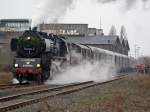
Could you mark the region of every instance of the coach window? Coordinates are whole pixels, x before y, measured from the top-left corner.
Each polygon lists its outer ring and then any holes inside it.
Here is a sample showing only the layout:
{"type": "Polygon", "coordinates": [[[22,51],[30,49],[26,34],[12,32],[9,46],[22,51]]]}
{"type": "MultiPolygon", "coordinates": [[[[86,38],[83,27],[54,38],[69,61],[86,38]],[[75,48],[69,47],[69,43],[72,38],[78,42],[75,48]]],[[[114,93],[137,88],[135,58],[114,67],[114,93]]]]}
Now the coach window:
{"type": "Polygon", "coordinates": [[[88,59],[92,58],[91,57],[91,52],[92,51],[88,50],[88,59]]]}
{"type": "Polygon", "coordinates": [[[103,52],[101,55],[101,59],[103,60],[104,56],[103,52]]]}
{"type": "Polygon", "coordinates": [[[124,67],[124,58],[122,57],[121,56],[122,60],[122,67],[124,67]]]}
{"type": "Polygon", "coordinates": [[[114,56],[110,55],[110,62],[113,63],[114,59],[113,61],[113,57],[114,56]]]}
{"type": "Polygon", "coordinates": [[[86,48],[86,57],[88,60],[88,50],[86,48]]]}
{"type": "Polygon", "coordinates": [[[120,56],[118,56],[118,62],[119,68],[121,65],[120,60],[120,56]]]}
{"type": "Polygon", "coordinates": [[[106,56],[103,52],[103,61],[105,61],[106,57],[106,56]]]}
{"type": "Polygon", "coordinates": [[[95,52],[95,60],[97,60],[97,52],[95,52]]]}
{"type": "Polygon", "coordinates": [[[81,48],[79,47],[76,48],[77,53],[81,53],[81,48]]]}
{"type": "Polygon", "coordinates": [[[83,51],[83,57],[86,58],[86,52],[84,48],[83,51]]]}
{"type": "Polygon", "coordinates": [[[85,59],[87,59],[87,50],[85,48],[85,59]]]}
{"type": "Polygon", "coordinates": [[[101,54],[99,54],[99,59],[101,59],[101,54]]]}
{"type": "Polygon", "coordinates": [[[94,59],[94,53],[95,52],[91,51],[91,59],[94,59]]]}
{"type": "Polygon", "coordinates": [[[81,49],[82,53],[82,57],[84,57],[84,51],[85,50],[81,49]]]}
{"type": "Polygon", "coordinates": [[[127,67],[127,58],[125,58],[125,67],[127,67]]]}
{"type": "Polygon", "coordinates": [[[88,50],[86,50],[86,58],[88,58],[88,50]]]}
{"type": "Polygon", "coordinates": [[[119,58],[120,57],[116,56],[116,61],[117,69],[119,66],[119,58]]]}
{"type": "Polygon", "coordinates": [[[122,67],[122,61],[121,57],[119,57],[120,65],[118,66],[122,67]]]}
{"type": "Polygon", "coordinates": [[[120,66],[122,69],[122,57],[120,57],[120,66]]]}
{"type": "Polygon", "coordinates": [[[94,52],[94,60],[96,60],[96,52],[94,52]]]}
{"type": "Polygon", "coordinates": [[[91,50],[89,50],[89,57],[91,60],[91,50]]]}
{"type": "Polygon", "coordinates": [[[123,57],[121,57],[121,67],[123,67],[123,57]]]}
{"type": "Polygon", "coordinates": [[[130,63],[129,62],[129,58],[127,58],[127,65],[128,67],[130,63]]]}
{"type": "Polygon", "coordinates": [[[99,53],[97,53],[97,59],[99,62],[99,53]]]}
{"type": "Polygon", "coordinates": [[[115,65],[117,65],[117,57],[115,55],[115,65]]]}

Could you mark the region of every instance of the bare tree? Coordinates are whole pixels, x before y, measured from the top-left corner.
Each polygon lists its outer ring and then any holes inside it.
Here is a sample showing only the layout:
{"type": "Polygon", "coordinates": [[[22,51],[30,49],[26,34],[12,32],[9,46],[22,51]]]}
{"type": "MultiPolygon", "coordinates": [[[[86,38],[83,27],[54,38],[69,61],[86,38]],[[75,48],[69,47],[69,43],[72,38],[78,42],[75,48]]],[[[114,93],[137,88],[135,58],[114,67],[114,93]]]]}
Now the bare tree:
{"type": "Polygon", "coordinates": [[[109,35],[116,35],[116,29],[114,25],[113,24],[110,30],[109,35]]]}
{"type": "Polygon", "coordinates": [[[122,25],[121,28],[120,32],[120,36],[121,40],[124,40],[122,39],[127,40],[127,35],[125,27],[122,25]]]}

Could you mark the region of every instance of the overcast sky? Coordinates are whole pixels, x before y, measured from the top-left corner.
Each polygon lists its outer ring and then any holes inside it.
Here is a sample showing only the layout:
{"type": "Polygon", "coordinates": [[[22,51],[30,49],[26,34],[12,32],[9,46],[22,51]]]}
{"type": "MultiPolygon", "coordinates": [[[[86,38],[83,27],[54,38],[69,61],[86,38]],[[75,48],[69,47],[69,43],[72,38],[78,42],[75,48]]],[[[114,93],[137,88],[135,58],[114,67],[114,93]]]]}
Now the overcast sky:
{"type": "MultiPolygon", "coordinates": [[[[132,2],[132,7],[128,7],[124,4],[121,2],[126,0],[117,0],[119,1],[114,3],[114,2],[106,4],[102,4],[95,2],[99,0],[43,0],[0,0],[0,18],[33,18],[33,22],[38,23],[38,21],[42,22],[40,21],[52,22],[53,18],[55,18],[55,22],[56,21],[56,17],[60,19],[57,20],[59,22],[72,23],[88,23],[90,27],[94,27],[99,28],[100,21],[100,17],[101,15],[102,24],[105,34],[108,34],[111,25],[115,25],[119,35],[120,25],[124,25],[127,31],[129,43],[130,43],[131,50],[131,54],[134,55],[134,45],[136,44],[141,47],[140,48],[140,55],[150,55],[150,21],[149,23],[150,17],[150,1],[145,4],[139,1],[143,1],[141,0],[134,0],[132,1],[137,1],[134,6],[132,2]],[[65,2],[64,4],[62,3],[65,2]]],[[[103,1],[108,1],[106,0],[100,0],[103,1]]]]}
{"type": "Polygon", "coordinates": [[[32,0],[0,0],[0,18],[28,18],[30,17],[31,19],[32,13],[32,7],[33,3],[32,5],[32,0]]]}

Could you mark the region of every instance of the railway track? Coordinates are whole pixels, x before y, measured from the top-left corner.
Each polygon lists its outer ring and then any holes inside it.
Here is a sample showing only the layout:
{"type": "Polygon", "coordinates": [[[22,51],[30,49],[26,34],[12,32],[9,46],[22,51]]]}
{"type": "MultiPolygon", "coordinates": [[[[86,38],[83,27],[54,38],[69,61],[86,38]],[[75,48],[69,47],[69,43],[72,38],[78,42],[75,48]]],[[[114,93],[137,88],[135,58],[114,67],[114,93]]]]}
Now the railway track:
{"type": "Polygon", "coordinates": [[[26,87],[35,86],[35,84],[32,84],[32,85],[28,83],[25,83],[21,85],[19,84],[12,84],[0,85],[0,90],[9,89],[19,88],[26,87]]]}
{"type": "Polygon", "coordinates": [[[38,90],[42,88],[44,88],[53,87],[57,85],[33,85],[29,84],[31,85],[11,85],[9,88],[8,86],[1,89],[0,90],[0,99],[3,97],[10,95],[16,94],[20,94],[28,91],[38,90]]]}
{"type": "Polygon", "coordinates": [[[107,81],[98,83],[96,82],[91,81],[79,83],[72,84],[66,85],[55,87],[44,89],[37,90],[35,91],[27,92],[19,94],[9,96],[5,97],[1,97],[0,100],[0,104],[1,104],[0,108],[0,112],[4,112],[19,108],[36,103],[40,102],[49,98],[53,97],[57,95],[60,95],[72,93],[83,89],[91,87],[100,85],[118,80],[124,78],[124,76],[120,77],[118,77],[114,79],[107,81]]]}
{"type": "MultiPolygon", "coordinates": [[[[22,84],[24,85],[16,84],[12,84],[8,85],[0,85],[0,90],[3,92],[12,92],[13,90],[13,93],[16,93],[24,91],[37,90],[41,88],[48,88],[49,86],[49,85],[41,84],[22,84]]],[[[52,86],[57,86],[55,85],[51,85],[52,86]]]]}

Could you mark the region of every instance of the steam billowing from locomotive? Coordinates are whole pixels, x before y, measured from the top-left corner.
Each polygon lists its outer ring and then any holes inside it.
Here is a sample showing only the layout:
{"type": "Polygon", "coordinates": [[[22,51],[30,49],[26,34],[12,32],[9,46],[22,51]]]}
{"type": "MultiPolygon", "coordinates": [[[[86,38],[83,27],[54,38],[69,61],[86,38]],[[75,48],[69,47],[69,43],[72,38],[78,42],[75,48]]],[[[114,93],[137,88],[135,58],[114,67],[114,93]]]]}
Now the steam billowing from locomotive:
{"type": "MultiPolygon", "coordinates": [[[[92,63],[88,62],[90,61],[87,61],[87,60],[82,63],[74,67],[71,67],[71,66],[64,70],[65,71],[61,73],[55,76],[54,76],[52,80],[49,80],[45,83],[50,84],[59,84],[74,83],[78,82],[91,81],[91,80],[97,82],[101,82],[112,79],[112,78],[116,77],[116,69],[114,65],[114,63],[110,63],[110,62],[107,63],[103,60],[99,61],[101,62],[96,61],[92,63]]],[[[79,57],[80,59],[80,56],[79,57]]]]}
{"type": "MultiPolygon", "coordinates": [[[[43,22],[47,22],[56,23],[58,22],[64,17],[68,10],[72,10],[70,9],[74,6],[75,0],[33,0],[33,18],[32,16],[33,22],[33,26],[43,22]]],[[[143,7],[150,2],[150,0],[94,0],[91,2],[98,2],[96,3],[106,4],[116,2],[120,2],[121,5],[124,5],[126,11],[130,10],[133,7],[139,2],[141,2],[143,5],[143,7]]],[[[86,3],[86,0],[85,1],[86,3]]]]}
{"type": "Polygon", "coordinates": [[[33,4],[34,10],[32,20],[33,18],[33,25],[40,24],[38,23],[45,22],[49,22],[56,23],[58,22],[60,17],[64,16],[69,7],[73,4],[73,0],[33,0],[33,4]]]}

